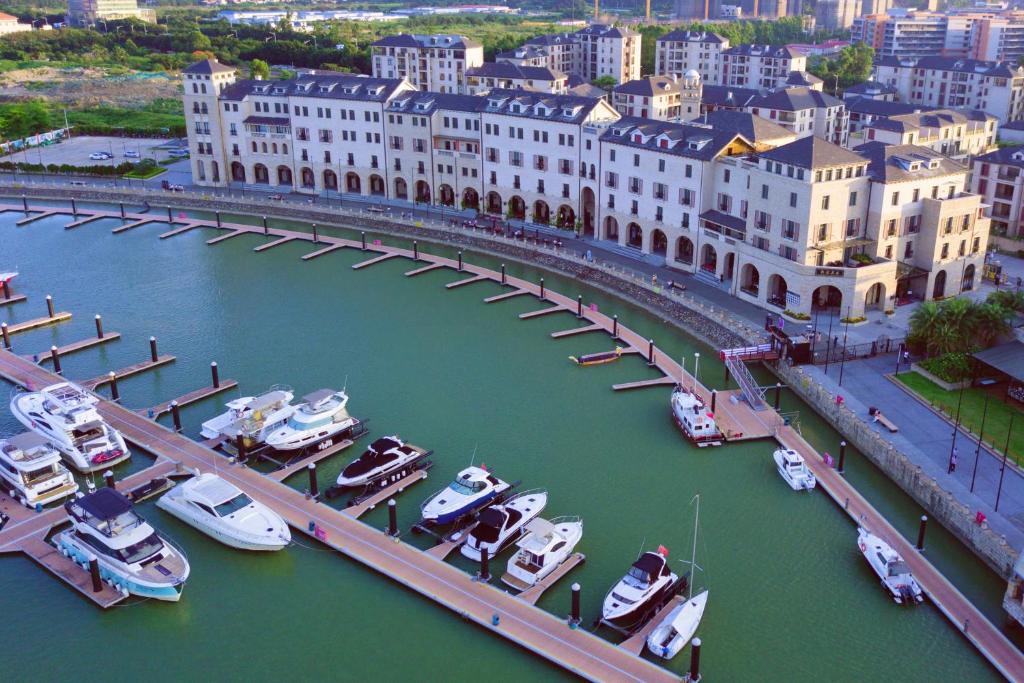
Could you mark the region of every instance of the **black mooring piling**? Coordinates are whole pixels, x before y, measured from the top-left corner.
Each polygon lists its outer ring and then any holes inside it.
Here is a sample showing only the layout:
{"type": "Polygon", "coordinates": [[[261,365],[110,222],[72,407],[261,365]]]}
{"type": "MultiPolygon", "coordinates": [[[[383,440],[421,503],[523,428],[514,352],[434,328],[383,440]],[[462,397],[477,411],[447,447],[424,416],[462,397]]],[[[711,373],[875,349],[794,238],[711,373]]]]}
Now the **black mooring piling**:
{"type": "Polygon", "coordinates": [[[182,427],[181,426],[180,409],[177,401],[172,401],[169,405],[172,416],[173,423],[175,432],[181,432],[182,427]]]}
{"type": "Polygon", "coordinates": [[[55,311],[54,306],[53,299],[51,295],[46,295],[46,301],[48,313],[48,318],[55,318],[55,311]]]}
{"type": "Polygon", "coordinates": [[[569,621],[570,626],[578,625],[581,621],[580,612],[580,597],[581,587],[579,583],[573,583],[571,587],[571,611],[569,621]]]}
{"type": "Polygon", "coordinates": [[[501,266],[501,282],[502,286],[507,284],[506,269],[506,265],[503,263],[501,266]]]}
{"type": "Polygon", "coordinates": [[[110,371],[108,375],[112,401],[119,402],[120,397],[117,381],[117,376],[114,371],[110,371]]]}
{"type": "Polygon", "coordinates": [[[542,301],[545,297],[545,288],[544,277],[540,278],[540,292],[539,297],[542,301]]]}
{"type": "Polygon", "coordinates": [[[916,549],[923,552],[925,548],[924,543],[928,519],[927,515],[921,515],[916,545],[916,549]]]}
{"type": "Polygon", "coordinates": [[[97,314],[95,316],[95,325],[97,337],[98,339],[102,339],[104,336],[103,326],[102,319],[101,315],[97,314]]]}
{"type": "Polygon", "coordinates": [[[711,392],[711,412],[714,413],[716,408],[716,402],[717,394],[716,390],[712,389],[711,392]]]}
{"type": "Polygon", "coordinates": [[[89,560],[89,569],[91,577],[92,589],[94,593],[100,593],[103,589],[102,579],[100,573],[98,559],[95,555],[92,555],[89,560]]]}
{"type": "Polygon", "coordinates": [[[480,566],[479,579],[485,582],[490,581],[489,562],[489,553],[486,548],[482,548],[480,554],[480,566]]]}
{"type": "Polygon", "coordinates": [[[9,351],[12,349],[8,327],[6,322],[0,324],[0,334],[2,334],[4,348],[9,351]]]}
{"type": "Polygon", "coordinates": [[[216,361],[211,362],[211,377],[212,385],[215,389],[220,387],[219,372],[218,366],[216,361]]]}
{"type": "Polygon", "coordinates": [[[316,473],[316,463],[310,463],[307,468],[309,479],[309,493],[311,498],[315,499],[319,496],[317,476],[316,473]]]}
{"type": "Polygon", "coordinates": [[[845,462],[846,448],[847,444],[845,440],[841,440],[840,443],[839,454],[839,458],[837,470],[840,474],[844,473],[845,467],[845,462]]]}
{"type": "Polygon", "coordinates": [[[394,498],[388,500],[388,513],[389,519],[387,533],[389,536],[396,537],[398,534],[397,519],[397,502],[394,498]]]}
{"type": "Polygon", "coordinates": [[[695,683],[700,680],[700,660],[701,638],[694,638],[691,643],[691,657],[689,677],[689,683],[695,683]]]}
{"type": "Polygon", "coordinates": [[[115,481],[114,474],[112,470],[108,470],[103,473],[103,477],[105,481],[107,487],[111,489],[116,489],[116,485],[115,481]]]}
{"type": "Polygon", "coordinates": [[[780,406],[781,388],[781,383],[776,383],[775,387],[774,404],[774,409],[778,412],[780,406]]]}
{"type": "Polygon", "coordinates": [[[151,336],[149,341],[151,360],[154,364],[158,361],[158,357],[157,342],[155,336],[151,336]]]}
{"type": "Polygon", "coordinates": [[[51,346],[51,358],[53,363],[54,371],[57,375],[62,375],[62,371],[59,352],[58,347],[54,345],[55,346],[51,346]]]}

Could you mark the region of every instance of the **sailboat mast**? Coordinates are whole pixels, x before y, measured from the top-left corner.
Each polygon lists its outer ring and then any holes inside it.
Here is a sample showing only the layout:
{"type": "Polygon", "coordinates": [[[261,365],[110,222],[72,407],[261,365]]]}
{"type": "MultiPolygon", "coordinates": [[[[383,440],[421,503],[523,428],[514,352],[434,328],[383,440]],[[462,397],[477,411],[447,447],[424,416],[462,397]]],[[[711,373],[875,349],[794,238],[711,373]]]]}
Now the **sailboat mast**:
{"type": "Polygon", "coordinates": [[[692,598],[693,587],[695,571],[696,567],[695,563],[695,559],[697,539],[699,519],[699,494],[695,496],[696,506],[695,523],[693,544],[691,558],[691,574],[689,584],[689,593],[688,600],[692,598]]]}

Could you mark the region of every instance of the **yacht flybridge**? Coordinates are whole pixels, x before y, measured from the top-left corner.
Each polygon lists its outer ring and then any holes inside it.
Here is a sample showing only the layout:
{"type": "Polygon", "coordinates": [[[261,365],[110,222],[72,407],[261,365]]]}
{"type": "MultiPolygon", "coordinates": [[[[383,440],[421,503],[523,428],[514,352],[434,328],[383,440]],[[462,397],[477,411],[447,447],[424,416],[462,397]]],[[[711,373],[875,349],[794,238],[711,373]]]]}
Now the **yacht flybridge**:
{"type": "Polygon", "coordinates": [[[19,393],[14,396],[10,405],[12,413],[26,427],[44,437],[62,453],[65,459],[80,472],[87,473],[110,467],[129,458],[130,454],[120,433],[109,426],[97,411],[98,397],[70,381],[47,386],[40,391],[19,393]]]}
{"type": "Polygon", "coordinates": [[[583,523],[581,517],[563,517],[547,520],[538,517],[528,522],[525,528],[526,534],[517,543],[519,550],[508,562],[506,573],[500,578],[504,583],[518,590],[524,590],[535,585],[550,574],[569,557],[582,537],[583,523]]]}
{"type": "Polygon", "coordinates": [[[421,506],[422,523],[426,525],[442,525],[449,524],[466,515],[491,503],[495,498],[511,489],[511,485],[495,477],[482,467],[470,466],[460,472],[448,486],[430,497],[421,506]]]}
{"type": "Polygon", "coordinates": [[[96,491],[66,502],[65,507],[73,527],[61,533],[55,539],[59,551],[79,564],[86,565],[93,556],[97,558],[101,577],[123,593],[169,601],[179,600],[185,582],[189,575],[190,567],[184,555],[173,547],[134,511],[132,504],[125,496],[111,488],[101,488],[96,491]]]}
{"type": "Polygon", "coordinates": [[[705,408],[703,400],[694,392],[679,385],[673,391],[671,395],[671,409],[674,421],[688,439],[693,442],[699,447],[714,446],[720,446],[724,442],[724,438],[715,421],[713,414],[705,408]]]}
{"type": "Polygon", "coordinates": [[[468,535],[467,539],[460,549],[461,554],[470,559],[480,562],[482,554],[486,552],[490,560],[518,539],[523,532],[525,525],[538,516],[547,504],[548,492],[538,489],[517,494],[501,504],[494,505],[483,510],[479,514],[477,524],[468,535]]]}
{"type": "Polygon", "coordinates": [[[5,490],[14,492],[16,498],[29,507],[48,504],[78,492],[78,485],[61,461],[60,453],[52,447],[44,437],[33,432],[26,432],[10,438],[0,440],[0,482],[5,490]]]}
{"type": "Polygon", "coordinates": [[[671,593],[679,577],[669,569],[666,550],[659,548],[659,552],[645,552],[635,561],[625,576],[609,591],[604,600],[602,614],[602,622],[619,629],[627,630],[637,625],[671,593]]]}
{"type": "Polygon", "coordinates": [[[807,466],[803,456],[791,449],[779,448],[774,451],[773,457],[780,475],[785,482],[795,491],[815,489],[817,479],[807,466]]]}
{"type": "Polygon", "coordinates": [[[897,604],[914,604],[922,602],[924,598],[922,590],[913,576],[909,567],[900,555],[887,543],[861,526],[858,530],[858,547],[873,570],[879,577],[883,587],[892,597],[897,604]]]}
{"type": "Polygon", "coordinates": [[[290,543],[291,537],[287,524],[278,514],[261,503],[253,500],[237,487],[213,473],[206,472],[178,485],[160,498],[156,504],[160,508],[211,537],[229,546],[245,550],[266,551],[280,550],[290,543]]]}
{"type": "Polygon", "coordinates": [[[204,439],[215,439],[222,436],[234,439],[240,432],[248,449],[262,445],[269,433],[283,426],[295,410],[291,403],[294,397],[290,389],[283,387],[273,387],[268,391],[259,395],[238,398],[226,404],[227,411],[203,423],[201,433],[204,439]]]}
{"type": "Polygon", "coordinates": [[[359,421],[348,414],[346,408],[349,397],[343,390],[321,389],[302,397],[303,404],[298,405],[285,424],[267,434],[265,441],[273,450],[286,455],[297,455],[312,449],[327,449],[350,434],[359,425],[359,421]]]}
{"type": "Polygon", "coordinates": [[[355,487],[362,486],[395,472],[425,456],[427,452],[405,443],[396,435],[376,439],[362,455],[344,468],[337,478],[336,485],[340,487],[355,487]]]}

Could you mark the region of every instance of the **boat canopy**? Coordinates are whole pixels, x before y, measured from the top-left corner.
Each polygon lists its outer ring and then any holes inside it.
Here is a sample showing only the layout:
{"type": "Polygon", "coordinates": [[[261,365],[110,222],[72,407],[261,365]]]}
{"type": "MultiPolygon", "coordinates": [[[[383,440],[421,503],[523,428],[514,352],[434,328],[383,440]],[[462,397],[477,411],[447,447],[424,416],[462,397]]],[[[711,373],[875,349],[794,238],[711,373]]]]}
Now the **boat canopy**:
{"type": "Polygon", "coordinates": [[[254,411],[261,411],[287,400],[288,396],[284,391],[278,390],[272,390],[254,398],[247,406],[249,408],[254,411]]]}
{"type": "Polygon", "coordinates": [[[303,397],[302,400],[314,408],[319,407],[320,404],[334,397],[337,392],[335,390],[324,388],[315,391],[303,397]]]}
{"type": "Polygon", "coordinates": [[[472,532],[474,536],[485,542],[490,543],[497,541],[500,531],[505,525],[511,511],[497,508],[486,508],[479,514],[479,523],[472,532]]]}
{"type": "Polygon", "coordinates": [[[101,488],[92,493],[66,503],[65,507],[74,518],[85,521],[92,527],[107,537],[113,537],[142,523],[142,519],[134,512],[131,502],[122,494],[110,488],[101,488]]]}
{"type": "Polygon", "coordinates": [[[662,555],[652,552],[646,552],[633,564],[629,572],[629,576],[645,583],[649,583],[659,576],[665,564],[665,559],[662,555]]]}
{"type": "Polygon", "coordinates": [[[372,470],[397,460],[398,456],[395,450],[401,447],[401,443],[390,437],[384,437],[373,442],[365,452],[357,459],[344,468],[342,475],[346,477],[351,477],[364,474],[372,470]]]}
{"type": "Polygon", "coordinates": [[[12,459],[24,461],[31,460],[44,456],[46,452],[37,452],[37,449],[43,449],[48,453],[51,449],[48,440],[42,436],[34,432],[26,432],[17,435],[6,440],[6,444],[4,448],[4,452],[12,457],[12,459]],[[20,451],[20,455],[14,456],[15,451],[20,451]]]}

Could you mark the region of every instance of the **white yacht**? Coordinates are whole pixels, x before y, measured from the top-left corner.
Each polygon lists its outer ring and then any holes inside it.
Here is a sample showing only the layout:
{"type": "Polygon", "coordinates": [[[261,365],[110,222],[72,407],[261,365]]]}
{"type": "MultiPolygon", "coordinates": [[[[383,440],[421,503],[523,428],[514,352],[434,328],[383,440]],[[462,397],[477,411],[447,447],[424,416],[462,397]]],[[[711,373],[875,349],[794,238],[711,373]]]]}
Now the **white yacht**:
{"type": "Polygon", "coordinates": [[[650,652],[665,659],[671,659],[690,641],[699,625],[705,609],[708,597],[707,589],[694,597],[693,590],[697,566],[695,562],[699,516],[699,496],[696,496],[697,508],[695,516],[693,548],[690,564],[691,570],[688,582],[688,595],[686,600],[671,610],[664,620],[648,635],[646,642],[647,647],[650,652]]]}
{"type": "Polygon", "coordinates": [[[302,398],[303,403],[297,406],[284,425],[267,434],[265,441],[273,450],[283,454],[295,455],[312,448],[323,449],[329,448],[347,432],[351,431],[359,422],[347,413],[346,406],[349,398],[345,392],[328,389],[320,389],[302,398]]]}
{"type": "Polygon", "coordinates": [[[582,537],[583,523],[581,517],[564,517],[547,520],[538,517],[528,522],[525,528],[526,534],[517,543],[519,550],[508,562],[506,573],[500,578],[504,583],[521,591],[533,586],[550,574],[569,557],[582,537]]]}
{"type": "Polygon", "coordinates": [[[603,622],[620,629],[629,629],[639,624],[669,593],[679,577],[669,569],[666,552],[647,552],[642,554],[633,564],[626,575],[609,591],[604,600],[602,614],[603,622]]]}
{"type": "Polygon", "coordinates": [[[272,387],[269,391],[257,396],[242,397],[226,403],[227,411],[202,424],[201,434],[204,439],[214,439],[224,436],[234,439],[241,431],[247,449],[264,443],[268,434],[284,425],[295,410],[291,403],[294,397],[292,390],[282,387],[272,387]]]}
{"type": "Polygon", "coordinates": [[[52,447],[44,437],[33,432],[26,432],[10,438],[0,440],[0,483],[26,506],[33,508],[37,505],[45,505],[76,493],[79,487],[68,470],[61,461],[60,453],[52,447]]]}
{"type": "Polygon", "coordinates": [[[355,487],[364,485],[393,473],[427,455],[425,451],[404,443],[397,435],[376,439],[362,455],[344,468],[337,478],[336,484],[340,487],[355,487]]]}
{"type": "Polygon", "coordinates": [[[431,525],[443,525],[448,524],[471,512],[487,505],[496,497],[512,488],[509,484],[495,477],[482,467],[470,466],[460,472],[446,488],[434,494],[421,505],[422,524],[431,525]]]}
{"type": "Polygon", "coordinates": [[[858,547],[871,567],[879,577],[884,588],[893,598],[897,604],[915,604],[923,601],[923,591],[913,576],[909,567],[900,555],[887,543],[861,526],[858,530],[858,547]]]}
{"type": "Polygon", "coordinates": [[[478,520],[460,549],[461,554],[470,559],[480,562],[482,553],[486,552],[490,560],[518,539],[524,531],[525,525],[538,516],[547,504],[548,492],[539,489],[519,493],[503,503],[486,508],[479,513],[478,520]]]}
{"type": "Polygon", "coordinates": [[[130,454],[120,433],[107,424],[97,411],[98,397],[77,385],[68,381],[45,387],[41,391],[17,393],[10,403],[12,413],[26,427],[44,437],[62,453],[65,459],[80,472],[88,473],[111,467],[129,458],[130,454]]]}
{"type": "Polygon", "coordinates": [[[677,384],[671,395],[671,409],[674,421],[688,439],[699,447],[714,446],[720,446],[724,442],[724,438],[715,421],[713,414],[705,408],[704,402],[697,394],[677,384]]]}
{"type": "Polygon", "coordinates": [[[213,473],[205,472],[178,485],[160,498],[155,505],[211,537],[229,546],[245,550],[258,550],[273,551],[282,549],[290,543],[291,537],[288,525],[279,515],[261,503],[255,501],[234,485],[213,473]]]}
{"type": "Polygon", "coordinates": [[[191,569],[184,555],[156,532],[146,521],[136,514],[131,503],[125,496],[111,488],[101,488],[96,491],[64,503],[73,527],[57,535],[56,544],[61,553],[87,568],[90,557],[97,557],[101,577],[123,593],[169,601],[178,601],[191,569]]]}
{"type": "Polygon", "coordinates": [[[773,457],[780,475],[785,482],[795,491],[815,489],[816,484],[815,476],[809,469],[802,455],[791,449],[779,448],[774,451],[773,457]]]}

